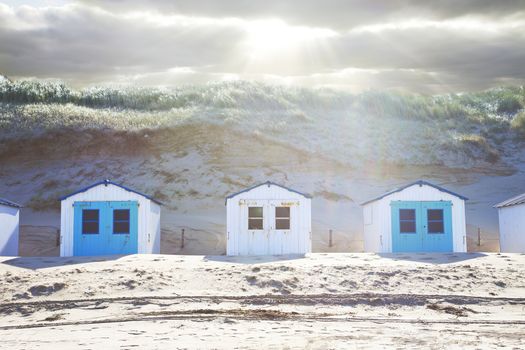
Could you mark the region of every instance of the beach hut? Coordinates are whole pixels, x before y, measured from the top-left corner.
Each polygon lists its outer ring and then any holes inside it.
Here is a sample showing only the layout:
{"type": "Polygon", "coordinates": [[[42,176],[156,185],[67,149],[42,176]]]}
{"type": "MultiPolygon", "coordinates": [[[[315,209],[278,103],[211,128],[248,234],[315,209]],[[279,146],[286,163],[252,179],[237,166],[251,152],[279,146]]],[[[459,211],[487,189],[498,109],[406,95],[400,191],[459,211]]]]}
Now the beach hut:
{"type": "Polygon", "coordinates": [[[417,181],[384,194],[362,204],[363,208],[364,230],[364,247],[366,252],[379,252],[383,253],[398,252],[466,252],[466,244],[465,197],[425,181],[417,181]]]}
{"type": "Polygon", "coordinates": [[[104,180],[65,196],[61,198],[61,239],[60,256],[86,256],[132,254],[160,253],[160,202],[144,194],[109,180],[104,180]]]}
{"type": "Polygon", "coordinates": [[[19,244],[19,212],[22,206],[18,204],[8,200],[0,198],[0,256],[18,256],[19,244]]]}
{"type": "Polygon", "coordinates": [[[498,210],[499,220],[500,252],[525,253],[525,193],[495,205],[498,210]]]}
{"type": "Polygon", "coordinates": [[[233,194],[226,198],[227,216],[227,255],[272,255],[303,254],[311,252],[311,200],[310,196],[280,185],[271,182],[267,182],[233,194]]]}

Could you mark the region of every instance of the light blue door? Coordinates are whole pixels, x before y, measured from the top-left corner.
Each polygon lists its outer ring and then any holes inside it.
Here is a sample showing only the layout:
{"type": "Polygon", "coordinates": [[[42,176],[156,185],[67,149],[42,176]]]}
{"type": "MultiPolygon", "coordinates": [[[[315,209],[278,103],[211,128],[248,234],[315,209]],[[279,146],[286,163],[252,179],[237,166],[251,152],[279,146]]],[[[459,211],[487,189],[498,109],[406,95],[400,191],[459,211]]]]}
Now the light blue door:
{"type": "Polygon", "coordinates": [[[397,201],[391,203],[392,233],[392,252],[453,252],[451,202],[447,201],[397,201]]]}
{"type": "Polygon", "coordinates": [[[416,252],[421,251],[422,239],[421,221],[419,213],[420,211],[420,202],[402,201],[397,202],[392,202],[391,206],[392,214],[392,252],[416,252]]]}
{"type": "Polygon", "coordinates": [[[108,232],[108,254],[136,254],[138,251],[138,202],[109,202],[109,208],[108,212],[109,216],[109,222],[110,228],[108,232]]]}
{"type": "Polygon", "coordinates": [[[422,251],[427,252],[453,252],[452,217],[452,210],[451,212],[452,203],[448,201],[440,201],[438,202],[421,202],[421,212],[423,228],[422,229],[424,239],[423,242],[422,251]]]}
{"type": "Polygon", "coordinates": [[[127,254],[134,254],[138,252],[138,203],[135,201],[111,201],[107,202],[74,202],[74,233],[73,252],[75,256],[89,256],[104,255],[127,254]]]}

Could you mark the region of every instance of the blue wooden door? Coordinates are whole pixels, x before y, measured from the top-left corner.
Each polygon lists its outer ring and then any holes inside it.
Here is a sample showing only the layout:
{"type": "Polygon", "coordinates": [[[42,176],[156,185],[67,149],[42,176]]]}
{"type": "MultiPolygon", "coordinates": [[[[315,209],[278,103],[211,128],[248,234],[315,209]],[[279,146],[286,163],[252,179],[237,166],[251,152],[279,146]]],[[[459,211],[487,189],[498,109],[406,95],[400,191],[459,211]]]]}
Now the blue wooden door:
{"type": "Polygon", "coordinates": [[[392,252],[453,252],[452,219],[451,202],[447,201],[397,201],[391,203],[392,247],[392,252]]]}
{"type": "Polygon", "coordinates": [[[105,237],[104,222],[105,211],[107,206],[106,202],[74,202],[74,230],[73,251],[73,255],[76,256],[102,255],[100,246],[104,235],[105,237]]]}
{"type": "Polygon", "coordinates": [[[421,219],[419,214],[421,206],[420,202],[404,201],[397,202],[392,202],[391,206],[392,234],[392,252],[416,252],[421,251],[422,238],[421,219]]]}
{"type": "Polygon", "coordinates": [[[108,222],[110,227],[108,232],[108,241],[107,248],[111,254],[136,254],[138,251],[138,202],[108,202],[109,208],[108,212],[109,218],[108,222]]]}
{"type": "Polygon", "coordinates": [[[138,252],[138,203],[135,201],[113,201],[109,202],[74,202],[74,233],[73,252],[75,256],[89,256],[104,255],[127,254],[134,254],[138,252]]]}
{"type": "Polygon", "coordinates": [[[423,221],[423,226],[422,230],[424,239],[422,247],[422,251],[427,252],[453,252],[452,221],[452,217],[451,202],[447,201],[440,201],[438,202],[422,202],[421,214],[423,221]]]}

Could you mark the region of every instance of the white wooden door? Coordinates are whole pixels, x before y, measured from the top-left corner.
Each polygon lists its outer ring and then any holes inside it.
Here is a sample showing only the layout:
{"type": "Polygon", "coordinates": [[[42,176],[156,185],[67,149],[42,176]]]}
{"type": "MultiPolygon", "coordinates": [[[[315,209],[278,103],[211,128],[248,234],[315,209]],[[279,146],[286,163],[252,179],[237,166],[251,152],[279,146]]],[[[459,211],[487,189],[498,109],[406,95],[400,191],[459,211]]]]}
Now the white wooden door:
{"type": "Polygon", "coordinates": [[[300,223],[299,212],[299,202],[296,200],[242,200],[239,202],[240,214],[240,228],[238,238],[238,255],[272,255],[295,254],[301,252],[301,236],[299,230],[300,223]]]}
{"type": "Polygon", "coordinates": [[[293,254],[299,252],[299,242],[298,229],[297,229],[299,221],[298,214],[298,202],[293,200],[273,200],[269,202],[269,234],[268,240],[269,246],[268,255],[274,255],[293,254]]]}
{"type": "Polygon", "coordinates": [[[241,212],[240,218],[241,222],[241,226],[239,238],[239,255],[268,255],[268,244],[269,222],[268,217],[269,209],[267,200],[244,200],[239,203],[241,212]]]}

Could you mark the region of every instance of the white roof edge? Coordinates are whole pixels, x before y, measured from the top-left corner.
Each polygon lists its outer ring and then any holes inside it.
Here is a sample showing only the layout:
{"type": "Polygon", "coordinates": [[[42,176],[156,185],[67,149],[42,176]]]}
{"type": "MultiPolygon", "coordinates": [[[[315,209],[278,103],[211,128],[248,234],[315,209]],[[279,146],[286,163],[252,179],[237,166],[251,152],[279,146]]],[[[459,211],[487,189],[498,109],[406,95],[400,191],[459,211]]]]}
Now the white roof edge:
{"type": "Polygon", "coordinates": [[[521,194],[494,205],[494,208],[497,208],[508,207],[523,204],[525,204],[525,193],[524,193],[522,194],[521,194]]]}
{"type": "Polygon", "coordinates": [[[442,187],[429,182],[424,180],[418,180],[418,181],[410,183],[401,187],[395,189],[387,192],[379,196],[367,201],[360,204],[362,206],[364,206],[374,202],[390,196],[396,193],[404,191],[404,190],[417,185],[421,187],[422,186],[427,186],[456,197],[466,201],[468,198],[457,193],[451,191],[442,187]]]}
{"type": "Polygon", "coordinates": [[[281,185],[271,181],[267,181],[267,182],[260,183],[237,192],[229,195],[225,198],[225,202],[226,204],[229,199],[232,199],[239,195],[243,193],[245,193],[262,186],[266,185],[269,187],[273,185],[274,186],[279,187],[288,191],[302,196],[306,198],[307,199],[311,199],[312,197],[311,195],[301,192],[298,191],[288,187],[281,185]]]}

